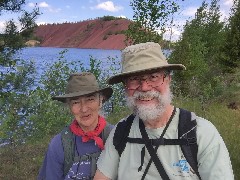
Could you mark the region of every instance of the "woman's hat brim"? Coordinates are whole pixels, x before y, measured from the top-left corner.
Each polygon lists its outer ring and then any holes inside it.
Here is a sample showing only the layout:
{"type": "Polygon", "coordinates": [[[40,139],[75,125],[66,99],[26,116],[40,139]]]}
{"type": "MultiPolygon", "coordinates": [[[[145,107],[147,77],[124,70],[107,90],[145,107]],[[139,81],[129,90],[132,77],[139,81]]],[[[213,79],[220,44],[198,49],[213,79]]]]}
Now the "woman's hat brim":
{"type": "Polygon", "coordinates": [[[128,72],[121,73],[113,76],[108,79],[107,82],[108,84],[113,85],[111,84],[116,84],[122,82],[123,82],[123,81],[125,77],[141,73],[146,72],[146,73],[149,72],[158,70],[162,69],[163,70],[184,70],[187,68],[184,65],[180,64],[168,64],[168,65],[157,67],[152,68],[144,69],[128,72]]]}
{"type": "Polygon", "coordinates": [[[83,91],[71,93],[62,95],[63,96],[58,96],[52,97],[52,100],[56,100],[60,101],[64,103],[66,103],[66,99],[70,98],[79,97],[92,94],[98,93],[102,93],[103,97],[104,95],[103,103],[108,100],[111,96],[113,92],[112,88],[110,87],[107,87],[100,89],[96,91],[83,91]]]}

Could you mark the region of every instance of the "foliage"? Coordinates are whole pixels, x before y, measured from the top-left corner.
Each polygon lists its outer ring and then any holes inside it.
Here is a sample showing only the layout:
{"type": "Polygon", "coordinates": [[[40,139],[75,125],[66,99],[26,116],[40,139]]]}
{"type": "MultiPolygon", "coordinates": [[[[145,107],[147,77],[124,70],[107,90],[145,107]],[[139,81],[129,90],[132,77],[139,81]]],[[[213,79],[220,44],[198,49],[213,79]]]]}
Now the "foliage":
{"type": "Polygon", "coordinates": [[[0,105],[1,103],[0,110],[0,115],[1,123],[0,130],[1,134],[0,135],[0,139],[8,139],[11,144],[14,145],[20,142],[24,142],[25,138],[28,133],[29,127],[31,127],[31,123],[25,117],[29,115],[27,110],[28,106],[28,97],[31,91],[30,86],[31,88],[34,81],[34,77],[35,69],[32,62],[27,63],[25,62],[21,64],[19,64],[16,68],[11,70],[6,76],[3,76],[4,79],[1,82],[2,87],[4,87],[1,92],[0,105]]]}
{"type": "Polygon", "coordinates": [[[170,15],[178,11],[179,7],[176,2],[177,1],[167,0],[161,0],[163,1],[155,0],[134,0],[130,2],[130,7],[131,5],[134,13],[133,20],[133,21],[129,26],[127,31],[126,32],[126,41],[124,42],[131,44],[136,44],[150,41],[159,43],[162,39],[164,33],[165,33],[169,19],[170,15]],[[160,31],[160,33],[158,32],[156,31],[160,31]]]}
{"type": "Polygon", "coordinates": [[[20,29],[19,29],[16,22],[12,19],[5,23],[5,28],[4,32],[0,37],[0,83],[0,113],[0,125],[0,140],[4,139],[8,139],[9,143],[14,146],[19,143],[23,143],[28,135],[29,129],[31,129],[32,124],[26,118],[29,114],[28,108],[29,104],[28,98],[33,86],[34,82],[35,72],[34,63],[24,61],[20,59],[17,59],[15,55],[20,49],[24,47],[24,41],[27,37],[31,35],[35,26],[35,21],[39,13],[38,8],[34,8],[32,12],[28,12],[21,8],[25,2],[24,0],[20,1],[11,1],[7,0],[5,1],[1,1],[0,6],[0,15],[5,12],[16,12],[22,15],[18,18],[20,29]]]}
{"type": "Polygon", "coordinates": [[[13,55],[20,49],[24,47],[24,43],[28,37],[32,35],[35,25],[36,27],[35,21],[39,14],[40,16],[39,10],[38,8],[34,8],[32,12],[28,12],[24,10],[22,10],[21,9],[22,13],[21,17],[19,17],[19,23],[21,27],[19,30],[16,24],[18,23],[13,20],[13,19],[6,22],[4,33],[0,38],[0,66],[15,66],[17,60],[14,59],[13,55]]]}
{"type": "Polygon", "coordinates": [[[99,19],[102,19],[104,21],[109,21],[117,19],[119,19],[113,16],[104,16],[99,19]]]}
{"type": "Polygon", "coordinates": [[[214,96],[218,95],[221,91],[223,84],[221,83],[223,78],[221,69],[219,61],[221,54],[220,48],[221,49],[225,39],[223,28],[223,23],[220,22],[220,15],[218,1],[220,0],[212,0],[210,6],[203,0],[202,6],[198,9],[194,19],[185,25],[181,40],[177,44],[174,51],[171,55],[169,60],[173,63],[180,63],[184,64],[187,68],[186,72],[179,72],[175,74],[175,79],[178,84],[176,84],[176,92],[181,93],[195,97],[199,97],[203,98],[207,100],[214,96]]]}
{"type": "Polygon", "coordinates": [[[240,1],[238,0],[234,0],[234,4],[231,10],[231,14],[232,13],[229,19],[229,23],[227,28],[226,29],[226,43],[225,43],[223,48],[222,51],[226,53],[222,56],[221,60],[223,60],[221,62],[223,66],[224,70],[224,72],[230,73],[234,73],[235,69],[239,68],[240,66],[240,27],[240,1]]]}
{"type": "Polygon", "coordinates": [[[9,11],[16,12],[20,11],[23,4],[25,4],[25,0],[11,1],[13,0],[4,0],[6,1],[1,1],[0,4],[0,16],[2,13],[2,11],[9,11]]]}

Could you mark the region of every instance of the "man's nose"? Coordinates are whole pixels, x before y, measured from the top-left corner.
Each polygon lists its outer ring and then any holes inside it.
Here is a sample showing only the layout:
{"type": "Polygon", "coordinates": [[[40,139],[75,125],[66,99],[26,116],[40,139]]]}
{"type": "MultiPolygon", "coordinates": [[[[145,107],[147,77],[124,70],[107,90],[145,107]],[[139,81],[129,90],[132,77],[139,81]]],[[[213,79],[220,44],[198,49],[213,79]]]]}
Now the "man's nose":
{"type": "Polygon", "coordinates": [[[150,84],[149,86],[148,79],[141,79],[139,83],[140,83],[139,88],[139,90],[144,91],[149,91],[153,88],[152,87],[150,84]]]}

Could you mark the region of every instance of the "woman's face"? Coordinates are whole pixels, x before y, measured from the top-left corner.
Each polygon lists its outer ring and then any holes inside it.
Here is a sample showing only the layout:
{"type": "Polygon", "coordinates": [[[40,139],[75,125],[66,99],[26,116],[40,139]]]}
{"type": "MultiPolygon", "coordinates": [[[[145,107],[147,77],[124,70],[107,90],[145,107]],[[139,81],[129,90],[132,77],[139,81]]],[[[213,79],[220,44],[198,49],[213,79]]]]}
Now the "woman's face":
{"type": "Polygon", "coordinates": [[[94,130],[96,127],[98,123],[98,119],[99,111],[101,107],[102,103],[102,99],[100,95],[97,93],[89,95],[79,97],[75,99],[71,99],[69,102],[70,109],[72,113],[77,121],[79,125],[85,132],[94,130]]]}

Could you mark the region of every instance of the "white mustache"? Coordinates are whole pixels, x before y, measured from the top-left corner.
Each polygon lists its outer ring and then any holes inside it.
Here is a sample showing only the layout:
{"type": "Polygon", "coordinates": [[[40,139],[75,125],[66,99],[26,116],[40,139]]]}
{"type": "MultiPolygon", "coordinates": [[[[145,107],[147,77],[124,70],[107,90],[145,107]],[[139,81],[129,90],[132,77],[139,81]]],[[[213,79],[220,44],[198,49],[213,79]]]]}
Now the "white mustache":
{"type": "Polygon", "coordinates": [[[153,91],[142,92],[136,91],[133,96],[134,99],[149,98],[159,98],[161,95],[159,92],[153,91]]]}

